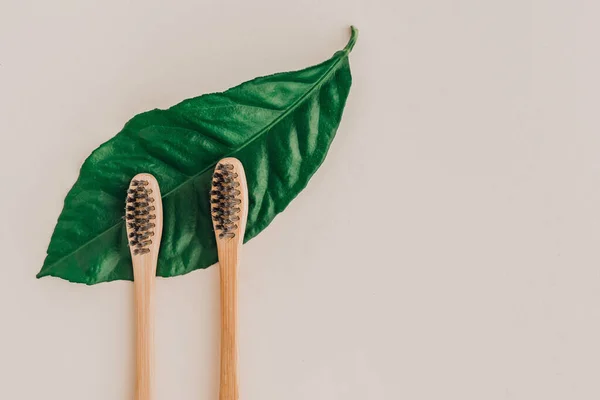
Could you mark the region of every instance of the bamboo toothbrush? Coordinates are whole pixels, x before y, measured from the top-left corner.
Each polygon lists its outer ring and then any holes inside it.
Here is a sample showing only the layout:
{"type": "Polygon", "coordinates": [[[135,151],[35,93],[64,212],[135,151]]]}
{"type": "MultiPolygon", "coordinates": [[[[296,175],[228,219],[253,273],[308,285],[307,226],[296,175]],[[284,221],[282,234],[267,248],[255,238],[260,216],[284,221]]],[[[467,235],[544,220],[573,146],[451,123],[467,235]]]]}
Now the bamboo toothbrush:
{"type": "Polygon", "coordinates": [[[135,400],[154,400],[154,291],[157,262],[162,232],[162,205],[160,191],[157,181],[152,175],[143,173],[134,176],[127,193],[126,216],[127,232],[133,267],[134,283],[136,335],[136,367],[135,400]]]}
{"type": "Polygon", "coordinates": [[[237,320],[237,277],[240,252],[245,230],[248,211],[248,193],[244,170],[240,161],[234,158],[225,158],[218,162],[213,175],[212,188],[210,193],[212,210],[212,217],[216,238],[220,271],[221,309],[221,352],[219,400],[238,400],[239,396],[238,379],[237,320]]]}

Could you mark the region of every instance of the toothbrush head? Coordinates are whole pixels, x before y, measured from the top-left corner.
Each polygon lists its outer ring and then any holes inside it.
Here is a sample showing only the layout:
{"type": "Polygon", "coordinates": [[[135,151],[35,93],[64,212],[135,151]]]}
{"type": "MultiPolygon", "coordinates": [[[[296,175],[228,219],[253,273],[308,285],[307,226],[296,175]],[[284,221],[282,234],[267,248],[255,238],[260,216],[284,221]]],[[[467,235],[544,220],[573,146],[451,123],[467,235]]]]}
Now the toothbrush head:
{"type": "Polygon", "coordinates": [[[157,232],[157,218],[162,217],[161,213],[162,209],[160,202],[160,195],[156,180],[152,175],[146,174],[138,174],[131,182],[127,194],[125,219],[126,219],[128,241],[131,251],[132,256],[137,256],[150,253],[154,248],[158,249],[160,238],[160,232],[157,232]]]}
{"type": "Polygon", "coordinates": [[[240,161],[234,158],[225,158],[218,162],[213,174],[212,186],[210,194],[211,202],[211,211],[215,233],[218,241],[235,239],[242,242],[246,224],[248,208],[248,202],[247,187],[244,170],[240,161]]]}

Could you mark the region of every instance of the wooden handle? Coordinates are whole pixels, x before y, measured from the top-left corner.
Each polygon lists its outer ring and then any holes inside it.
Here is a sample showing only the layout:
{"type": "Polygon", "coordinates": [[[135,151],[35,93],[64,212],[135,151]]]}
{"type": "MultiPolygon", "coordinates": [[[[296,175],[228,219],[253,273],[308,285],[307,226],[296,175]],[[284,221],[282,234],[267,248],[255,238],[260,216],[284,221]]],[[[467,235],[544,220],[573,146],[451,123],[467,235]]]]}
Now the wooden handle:
{"type": "MultiPolygon", "coordinates": [[[[149,235],[143,238],[135,237],[134,227],[127,225],[128,238],[135,240],[144,240],[144,248],[149,251],[139,252],[139,247],[130,244],[134,278],[136,349],[135,400],[155,400],[154,389],[154,300],[156,269],[163,225],[161,196],[158,184],[155,178],[149,174],[138,174],[133,178],[131,188],[139,187],[134,182],[145,182],[144,187],[148,200],[136,203],[129,199],[136,196],[130,193],[128,200],[128,205],[134,207],[136,211],[128,210],[128,215],[146,208],[153,217],[142,224],[149,227],[144,229],[144,234],[149,235]],[[134,235],[133,239],[130,235],[134,235]]],[[[129,223],[136,219],[128,219],[129,223]]]]}
{"type": "Polygon", "coordinates": [[[211,201],[213,205],[213,223],[215,231],[217,244],[220,273],[221,307],[221,355],[219,400],[238,400],[239,395],[237,330],[237,292],[239,255],[243,241],[248,213],[248,192],[244,169],[240,161],[234,158],[226,158],[219,161],[216,167],[211,194],[211,201]],[[224,190],[228,196],[233,196],[235,200],[219,196],[224,190]],[[224,219],[219,217],[224,209],[228,216],[224,219]],[[238,204],[232,206],[228,204],[236,200],[238,204]],[[237,185],[232,185],[231,180],[235,181],[237,185]]]}
{"type": "Polygon", "coordinates": [[[238,358],[237,335],[237,273],[238,269],[237,254],[237,250],[227,251],[225,249],[219,253],[220,275],[221,303],[221,355],[220,378],[220,389],[219,400],[238,400],[239,396],[238,377],[238,358]]]}
{"type": "Polygon", "coordinates": [[[135,400],[154,400],[154,296],[155,278],[150,269],[143,269],[136,276],[134,282],[135,304],[136,338],[136,367],[135,400]]]}

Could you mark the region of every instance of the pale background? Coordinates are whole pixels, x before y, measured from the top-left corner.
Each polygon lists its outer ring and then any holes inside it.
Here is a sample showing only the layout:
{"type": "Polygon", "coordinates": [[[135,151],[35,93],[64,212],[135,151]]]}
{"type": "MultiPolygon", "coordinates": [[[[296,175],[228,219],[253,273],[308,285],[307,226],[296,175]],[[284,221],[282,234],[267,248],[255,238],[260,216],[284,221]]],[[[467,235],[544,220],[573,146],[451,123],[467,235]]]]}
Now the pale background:
{"type": "MultiPolygon", "coordinates": [[[[600,106],[600,5],[597,1],[363,0],[148,1],[0,0],[0,170],[1,176],[0,399],[132,400],[132,284],[120,282],[88,287],[50,278],[35,280],[64,198],[89,152],[115,134],[134,114],[207,92],[220,91],[259,75],[302,68],[320,62],[345,45],[352,23],[362,31],[351,58],[354,82],[343,120],[326,162],[305,190],[265,232],[245,246],[240,279],[241,400],[359,399],[460,400],[596,400],[600,398],[600,126],[598,110],[600,106]]],[[[157,282],[157,399],[217,399],[218,296],[216,267],[157,282]]]]}

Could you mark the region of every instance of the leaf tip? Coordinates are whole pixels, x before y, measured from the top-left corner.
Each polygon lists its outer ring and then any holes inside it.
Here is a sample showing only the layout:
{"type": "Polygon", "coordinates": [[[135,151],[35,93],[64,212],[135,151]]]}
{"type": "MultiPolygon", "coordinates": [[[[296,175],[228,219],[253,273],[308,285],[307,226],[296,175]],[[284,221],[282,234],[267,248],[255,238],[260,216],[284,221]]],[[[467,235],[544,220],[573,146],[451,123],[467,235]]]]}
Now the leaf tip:
{"type": "Polygon", "coordinates": [[[39,272],[35,275],[36,279],[39,279],[44,277],[48,275],[48,274],[45,268],[44,269],[45,265],[43,266],[39,272]]]}

